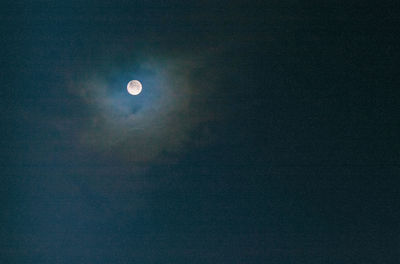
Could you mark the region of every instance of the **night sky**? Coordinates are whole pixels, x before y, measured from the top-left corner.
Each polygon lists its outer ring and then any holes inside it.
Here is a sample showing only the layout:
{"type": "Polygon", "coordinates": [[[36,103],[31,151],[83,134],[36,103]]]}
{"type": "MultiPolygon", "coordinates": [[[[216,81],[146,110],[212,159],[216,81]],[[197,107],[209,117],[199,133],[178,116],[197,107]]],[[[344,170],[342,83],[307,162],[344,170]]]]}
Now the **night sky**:
{"type": "Polygon", "coordinates": [[[58,1],[2,1],[0,8],[0,79],[0,263],[105,263],[171,263],[176,264],[207,263],[344,263],[400,263],[400,23],[399,1],[241,1],[172,0],[154,1],[58,1]],[[128,95],[125,87],[130,80],[140,80],[144,90],[137,96],[128,95]]]}

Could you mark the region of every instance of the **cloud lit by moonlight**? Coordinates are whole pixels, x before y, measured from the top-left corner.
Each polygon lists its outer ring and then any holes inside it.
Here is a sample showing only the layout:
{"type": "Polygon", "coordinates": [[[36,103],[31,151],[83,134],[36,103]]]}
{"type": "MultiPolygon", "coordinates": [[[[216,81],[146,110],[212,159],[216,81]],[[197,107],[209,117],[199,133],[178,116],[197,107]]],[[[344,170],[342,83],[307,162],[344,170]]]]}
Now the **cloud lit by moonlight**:
{"type": "MultiPolygon", "coordinates": [[[[128,161],[138,163],[174,156],[194,142],[192,132],[196,130],[203,124],[212,119],[211,108],[207,106],[207,91],[212,86],[200,87],[193,79],[193,73],[203,66],[199,64],[199,60],[179,59],[156,59],[152,58],[141,63],[134,62],[130,64],[125,62],[118,66],[110,67],[106,65],[100,67],[77,82],[74,87],[88,110],[88,114],[81,129],[79,142],[103,153],[112,153],[128,161]],[[126,92],[127,83],[134,78],[138,79],[146,90],[138,96],[130,96],[126,92]]],[[[134,87],[134,93],[140,93],[138,87],[134,87]]]]}

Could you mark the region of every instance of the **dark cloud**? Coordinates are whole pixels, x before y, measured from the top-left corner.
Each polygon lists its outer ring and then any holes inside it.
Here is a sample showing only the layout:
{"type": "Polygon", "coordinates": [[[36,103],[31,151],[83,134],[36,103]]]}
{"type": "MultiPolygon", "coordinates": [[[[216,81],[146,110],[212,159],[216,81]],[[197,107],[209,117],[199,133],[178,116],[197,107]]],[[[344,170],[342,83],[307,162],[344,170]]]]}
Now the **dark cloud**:
{"type": "Polygon", "coordinates": [[[116,63],[117,58],[107,57],[92,69],[83,74],[70,83],[70,92],[79,98],[87,111],[79,121],[81,122],[78,134],[79,144],[84,144],[99,152],[111,152],[130,162],[139,163],[157,160],[177,155],[186,148],[207,140],[204,134],[193,138],[192,133],[203,125],[221,118],[221,114],[215,113],[215,107],[208,98],[214,96],[215,78],[206,75],[202,76],[195,75],[207,66],[209,58],[190,54],[178,56],[159,56],[151,54],[137,54],[132,52],[127,54],[125,59],[116,63]],[[131,96],[126,91],[126,83],[132,79],[139,79],[143,85],[143,92],[138,96],[131,96]]]}

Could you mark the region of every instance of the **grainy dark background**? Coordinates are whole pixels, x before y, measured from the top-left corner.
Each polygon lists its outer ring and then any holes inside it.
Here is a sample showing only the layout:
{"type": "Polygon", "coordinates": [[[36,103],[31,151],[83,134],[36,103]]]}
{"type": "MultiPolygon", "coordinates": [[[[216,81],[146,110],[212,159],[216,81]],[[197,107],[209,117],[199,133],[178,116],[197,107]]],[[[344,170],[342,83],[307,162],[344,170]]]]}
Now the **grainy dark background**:
{"type": "Polygon", "coordinates": [[[0,234],[0,263],[343,263],[398,263],[400,247],[399,205],[400,163],[399,3],[394,1],[233,1],[36,1],[2,2],[0,10],[1,46],[0,234]],[[144,81],[153,82],[161,70],[168,69],[158,84],[171,94],[155,92],[145,100],[127,112],[142,114],[139,123],[129,123],[121,113],[105,107],[109,99],[118,107],[124,107],[126,98],[112,97],[108,91],[98,94],[87,88],[91,81],[125,89],[125,72],[138,68],[150,58],[144,81]],[[124,133],[137,124],[145,124],[145,130],[130,137],[124,133]],[[121,144],[109,143],[123,137],[121,144]]]}

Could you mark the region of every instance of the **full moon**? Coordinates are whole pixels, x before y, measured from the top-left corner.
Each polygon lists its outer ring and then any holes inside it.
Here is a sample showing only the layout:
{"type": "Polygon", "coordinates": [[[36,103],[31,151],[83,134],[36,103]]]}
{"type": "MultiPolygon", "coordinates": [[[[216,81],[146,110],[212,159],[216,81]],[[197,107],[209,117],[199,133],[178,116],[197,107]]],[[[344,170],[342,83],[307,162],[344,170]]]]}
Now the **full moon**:
{"type": "Polygon", "coordinates": [[[132,95],[137,95],[141,93],[142,89],[142,84],[137,80],[131,80],[127,85],[127,91],[132,95]]]}

